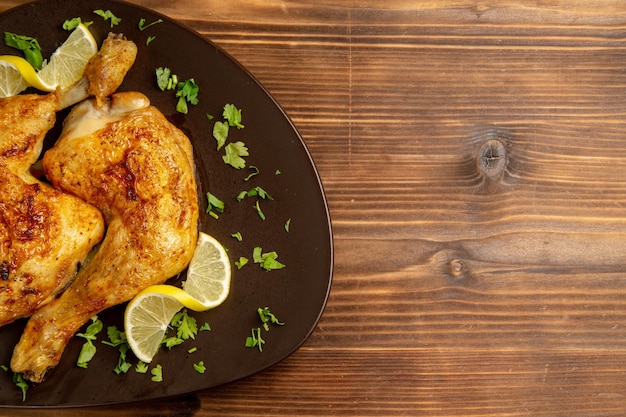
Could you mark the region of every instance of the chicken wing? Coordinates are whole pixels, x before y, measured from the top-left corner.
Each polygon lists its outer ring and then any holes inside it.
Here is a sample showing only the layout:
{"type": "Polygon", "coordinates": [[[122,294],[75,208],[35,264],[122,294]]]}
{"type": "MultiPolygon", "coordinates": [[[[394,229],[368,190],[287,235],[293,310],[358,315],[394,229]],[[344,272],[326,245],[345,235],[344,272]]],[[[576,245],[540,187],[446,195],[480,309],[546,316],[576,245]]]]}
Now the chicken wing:
{"type": "Polygon", "coordinates": [[[37,311],[30,319],[14,352],[11,364],[12,369],[34,382],[41,382],[47,370],[57,364],[68,341],[75,332],[95,314],[106,308],[127,301],[147,286],[163,282],[181,272],[189,263],[197,241],[198,203],[192,149],[188,138],[174,126],[140,93],[117,93],[100,108],[93,99],[77,105],[66,120],[61,137],[53,148],[44,155],[43,163],[47,176],[56,186],[93,204],[103,213],[107,227],[105,238],[95,256],[78,274],[75,280],[61,296],[37,311]]]}

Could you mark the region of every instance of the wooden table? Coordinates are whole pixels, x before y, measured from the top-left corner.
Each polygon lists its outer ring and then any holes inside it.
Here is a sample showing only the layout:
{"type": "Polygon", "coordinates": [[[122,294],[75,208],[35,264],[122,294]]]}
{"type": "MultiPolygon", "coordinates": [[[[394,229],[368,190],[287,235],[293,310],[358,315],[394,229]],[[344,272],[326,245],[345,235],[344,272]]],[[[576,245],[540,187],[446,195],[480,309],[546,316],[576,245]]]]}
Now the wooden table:
{"type": "MultiPolygon", "coordinates": [[[[335,274],[328,305],[316,330],[297,352],[268,371],[228,385],[173,400],[88,410],[94,416],[270,416],[349,415],[372,416],[413,415],[436,416],[623,416],[626,412],[626,68],[626,5],[620,0],[580,1],[488,1],[328,0],[306,1],[253,0],[201,1],[132,0],[183,22],[224,48],[253,73],[285,109],[301,133],[317,165],[328,198],[335,239],[335,274]]],[[[86,410],[0,412],[4,415],[83,416],[86,410]]],[[[21,4],[23,0],[0,0],[0,10],[21,4]]]]}

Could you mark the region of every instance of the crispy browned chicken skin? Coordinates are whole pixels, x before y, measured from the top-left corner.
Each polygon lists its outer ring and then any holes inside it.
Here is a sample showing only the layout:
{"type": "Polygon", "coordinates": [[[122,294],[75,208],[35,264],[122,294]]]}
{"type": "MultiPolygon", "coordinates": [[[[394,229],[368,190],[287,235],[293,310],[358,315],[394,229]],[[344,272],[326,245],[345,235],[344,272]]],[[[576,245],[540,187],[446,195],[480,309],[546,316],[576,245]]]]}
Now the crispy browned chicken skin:
{"type": "Polygon", "coordinates": [[[68,341],[75,332],[95,314],[106,308],[127,301],[147,286],[163,282],[181,272],[189,263],[197,241],[198,204],[191,144],[186,136],[169,122],[141,93],[117,93],[99,109],[94,100],[84,102],[75,107],[66,121],[63,134],[54,147],[45,154],[43,162],[47,176],[57,187],[74,194],[99,208],[103,214],[107,225],[106,236],[94,257],[78,274],[74,282],[61,296],[37,311],[29,320],[21,339],[15,349],[11,364],[13,371],[23,373],[30,381],[41,382],[46,371],[57,364],[68,341]]]}
{"type": "Polygon", "coordinates": [[[103,44],[101,49],[88,63],[82,80],[69,88],[44,95],[30,94],[0,99],[0,326],[30,315],[40,306],[49,302],[68,285],[91,248],[102,239],[104,228],[102,216],[96,208],[80,199],[54,188],[31,175],[30,169],[40,156],[45,136],[56,122],[56,112],[93,95],[101,101],[118,88],[127,72],[133,64],[137,53],[136,45],[122,36],[110,34],[103,44]]]}
{"type": "Polygon", "coordinates": [[[23,95],[0,100],[0,326],[30,315],[40,306],[46,304],[68,285],[75,275],[78,265],[83,262],[91,248],[100,241],[104,233],[104,224],[100,212],[93,206],[76,197],[60,191],[36,179],[30,172],[31,165],[39,158],[46,132],[54,125],[58,108],[58,93],[45,95],[23,95]]]}

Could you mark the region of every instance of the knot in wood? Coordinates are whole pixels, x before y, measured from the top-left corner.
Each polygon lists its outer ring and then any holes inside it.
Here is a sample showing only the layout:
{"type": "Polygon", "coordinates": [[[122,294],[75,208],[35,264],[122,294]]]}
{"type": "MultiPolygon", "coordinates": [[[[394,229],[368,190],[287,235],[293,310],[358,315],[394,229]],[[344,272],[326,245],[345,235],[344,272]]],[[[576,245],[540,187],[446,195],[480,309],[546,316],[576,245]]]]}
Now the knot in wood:
{"type": "Polygon", "coordinates": [[[462,261],[458,259],[454,259],[450,261],[449,265],[449,269],[452,276],[456,278],[462,277],[465,273],[465,269],[462,261]]]}
{"type": "Polygon", "coordinates": [[[498,139],[490,139],[483,144],[479,149],[477,157],[477,165],[479,170],[488,177],[494,179],[502,176],[506,168],[507,160],[506,148],[502,141],[498,139]]]}

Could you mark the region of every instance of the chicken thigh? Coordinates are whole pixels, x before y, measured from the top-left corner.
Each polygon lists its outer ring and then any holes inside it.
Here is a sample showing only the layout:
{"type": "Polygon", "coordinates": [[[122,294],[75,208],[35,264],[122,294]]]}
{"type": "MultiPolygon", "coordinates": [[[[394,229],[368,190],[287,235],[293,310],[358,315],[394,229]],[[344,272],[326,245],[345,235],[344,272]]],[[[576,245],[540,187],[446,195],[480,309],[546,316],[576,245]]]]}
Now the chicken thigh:
{"type": "Polygon", "coordinates": [[[37,311],[30,319],[19,342],[15,348],[11,364],[12,369],[34,382],[41,382],[47,370],[57,365],[67,343],[74,333],[95,314],[104,309],[129,300],[146,286],[163,282],[181,272],[189,263],[197,242],[198,203],[192,149],[188,138],[168,121],[141,93],[116,93],[99,108],[94,99],[78,104],[66,119],[62,135],[54,147],[45,154],[43,161],[46,174],[54,185],[93,204],[103,213],[107,227],[105,238],[93,258],[78,274],[75,280],[59,297],[37,311]]]}

